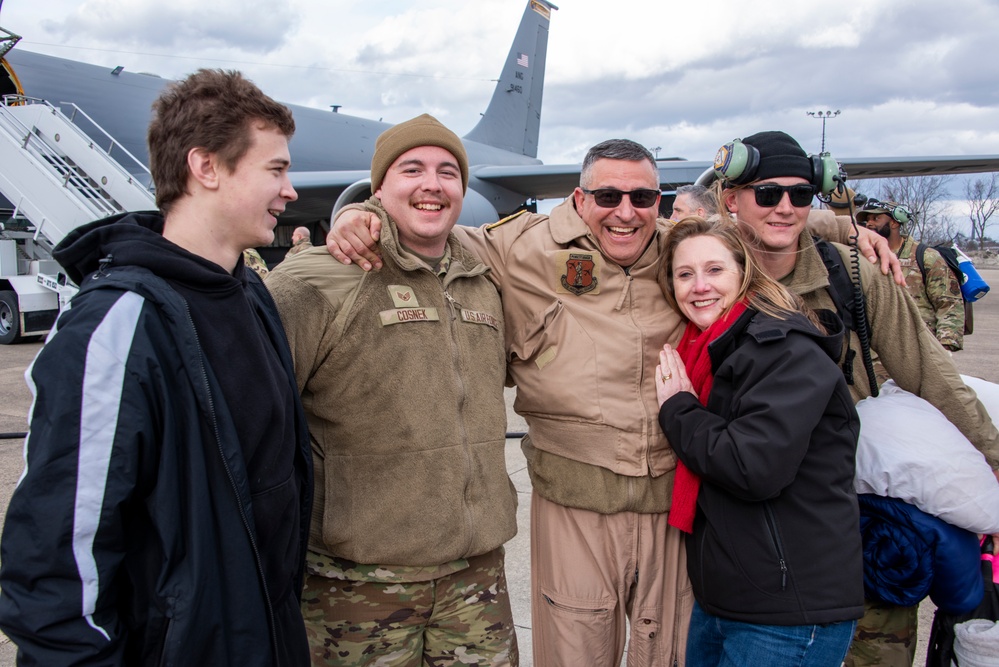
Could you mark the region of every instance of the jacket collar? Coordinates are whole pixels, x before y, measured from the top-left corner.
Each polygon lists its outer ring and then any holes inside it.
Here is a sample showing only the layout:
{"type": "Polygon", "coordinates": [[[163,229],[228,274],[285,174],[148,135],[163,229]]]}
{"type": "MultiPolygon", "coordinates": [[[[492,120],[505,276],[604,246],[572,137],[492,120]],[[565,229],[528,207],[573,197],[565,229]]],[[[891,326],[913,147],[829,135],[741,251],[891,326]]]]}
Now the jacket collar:
{"type": "MultiPolygon", "coordinates": [[[[570,196],[549,213],[549,225],[552,238],[556,243],[563,245],[571,245],[602,254],[601,250],[593,237],[587,224],[582,219],[576,210],[573,198],[570,196]]],[[[668,228],[660,219],[657,223],[657,229],[648,246],[636,262],[631,267],[624,267],[629,274],[638,269],[657,265],[660,255],[659,249],[665,236],[665,232],[668,228]]],[[[610,266],[617,266],[612,262],[607,261],[610,266]]]]}
{"type": "MultiPolygon", "coordinates": [[[[383,227],[380,243],[384,257],[390,257],[403,271],[412,271],[423,269],[436,273],[436,267],[430,267],[419,257],[405,249],[399,241],[397,225],[376,197],[373,196],[364,204],[381,219],[383,227]]],[[[465,250],[451,230],[447,238],[444,258],[449,261],[443,263],[448,266],[447,273],[450,277],[486,275],[490,269],[474,255],[465,250]]],[[[444,281],[449,282],[451,277],[444,281]]]]}
{"type": "Polygon", "coordinates": [[[783,341],[791,331],[804,334],[813,340],[825,354],[835,361],[839,360],[845,330],[842,322],[834,312],[829,310],[816,310],[816,314],[827,331],[821,333],[802,313],[789,313],[786,319],[779,319],[749,308],[722,334],[708,347],[714,369],[737,348],[741,335],[747,335],[761,344],[783,341]]]}
{"type": "Polygon", "coordinates": [[[578,239],[587,239],[582,243],[576,243],[580,245],[587,246],[595,250],[597,249],[588,227],[576,211],[573,197],[570,196],[552,210],[549,215],[552,238],[555,242],[563,245],[572,243],[578,239]]]}
{"type": "Polygon", "coordinates": [[[803,295],[829,287],[828,273],[816,248],[814,238],[806,231],[799,234],[797,260],[794,270],[779,281],[794,294],[803,295]]]}

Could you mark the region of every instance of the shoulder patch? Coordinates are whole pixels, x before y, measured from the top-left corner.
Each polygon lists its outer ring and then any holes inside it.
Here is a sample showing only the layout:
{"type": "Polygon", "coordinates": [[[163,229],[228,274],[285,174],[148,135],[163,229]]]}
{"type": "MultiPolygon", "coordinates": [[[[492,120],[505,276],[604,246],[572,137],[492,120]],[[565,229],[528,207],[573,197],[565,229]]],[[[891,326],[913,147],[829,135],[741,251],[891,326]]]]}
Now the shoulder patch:
{"type": "Polygon", "coordinates": [[[494,223],[485,226],[485,230],[490,230],[500,226],[526,213],[530,212],[524,209],[505,217],[494,223]]]}

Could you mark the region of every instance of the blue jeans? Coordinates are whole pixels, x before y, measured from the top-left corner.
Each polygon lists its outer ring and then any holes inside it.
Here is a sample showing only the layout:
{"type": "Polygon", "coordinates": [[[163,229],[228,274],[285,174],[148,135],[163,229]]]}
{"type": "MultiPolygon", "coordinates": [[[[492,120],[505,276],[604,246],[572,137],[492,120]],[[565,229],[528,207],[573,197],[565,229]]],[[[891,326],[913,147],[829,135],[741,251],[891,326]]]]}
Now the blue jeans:
{"type": "Polygon", "coordinates": [[[755,624],[725,619],[707,613],[695,602],[689,628],[686,663],[693,667],[754,667],[762,665],[769,667],[840,667],[852,640],[856,621],[849,621],[820,625],[786,626],[755,624]]]}

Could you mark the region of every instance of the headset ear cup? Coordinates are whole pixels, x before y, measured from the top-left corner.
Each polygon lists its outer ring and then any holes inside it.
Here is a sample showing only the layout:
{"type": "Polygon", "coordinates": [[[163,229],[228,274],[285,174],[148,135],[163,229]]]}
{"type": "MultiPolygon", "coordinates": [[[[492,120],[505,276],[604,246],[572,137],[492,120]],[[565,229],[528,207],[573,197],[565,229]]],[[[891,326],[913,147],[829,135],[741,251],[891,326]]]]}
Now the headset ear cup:
{"type": "Polygon", "coordinates": [[[817,156],[811,155],[813,178],[812,183],[818,190],[819,194],[827,195],[835,191],[837,184],[836,178],[839,174],[839,165],[835,159],[828,153],[823,153],[817,156]]]}
{"type": "Polygon", "coordinates": [[[736,139],[719,148],[716,154],[714,162],[714,171],[718,178],[732,185],[740,185],[752,181],[758,168],[760,159],[758,150],[753,146],[744,144],[740,139],[736,139]]]}
{"type": "Polygon", "coordinates": [[[891,218],[901,225],[906,225],[911,219],[907,209],[901,206],[894,206],[891,211],[891,218]]]}

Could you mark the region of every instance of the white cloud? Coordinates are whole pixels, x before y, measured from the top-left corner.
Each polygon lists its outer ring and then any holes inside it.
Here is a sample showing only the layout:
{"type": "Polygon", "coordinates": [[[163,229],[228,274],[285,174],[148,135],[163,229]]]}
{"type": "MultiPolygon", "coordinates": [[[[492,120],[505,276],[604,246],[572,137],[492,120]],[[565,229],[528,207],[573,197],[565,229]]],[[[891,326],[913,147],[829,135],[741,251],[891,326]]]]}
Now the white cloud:
{"type": "MultiPolygon", "coordinates": [[[[819,5],[792,0],[690,2],[635,0],[608,5],[606,0],[564,0],[552,15],[539,157],[550,163],[579,161],[588,146],[611,136],[625,136],[662,149],[659,154],[709,160],[720,143],[763,129],[784,129],[816,152],[821,141],[821,123],[805,115],[805,110],[840,109],[843,114],[827,123],[827,147],[841,156],[999,154],[999,60],[992,57],[999,7],[993,0],[949,0],[945,8],[918,0],[870,0],[858,6],[819,5]]],[[[240,68],[277,99],[322,108],[342,103],[344,113],[395,122],[428,110],[462,133],[472,127],[486,104],[526,3],[511,0],[445,1],[294,0],[276,4],[267,0],[177,0],[165,5],[157,0],[46,0],[46,21],[37,10],[37,0],[5,0],[0,24],[25,36],[26,48],[175,78],[203,65],[240,68]]]]}

